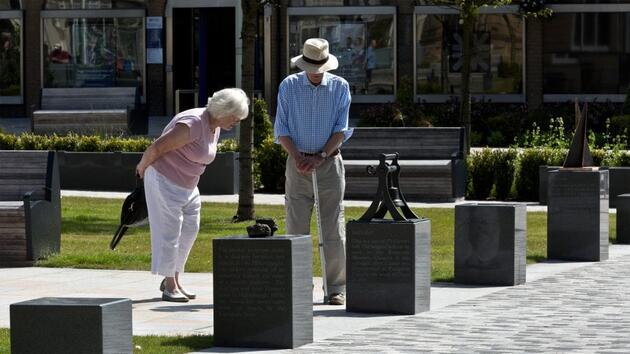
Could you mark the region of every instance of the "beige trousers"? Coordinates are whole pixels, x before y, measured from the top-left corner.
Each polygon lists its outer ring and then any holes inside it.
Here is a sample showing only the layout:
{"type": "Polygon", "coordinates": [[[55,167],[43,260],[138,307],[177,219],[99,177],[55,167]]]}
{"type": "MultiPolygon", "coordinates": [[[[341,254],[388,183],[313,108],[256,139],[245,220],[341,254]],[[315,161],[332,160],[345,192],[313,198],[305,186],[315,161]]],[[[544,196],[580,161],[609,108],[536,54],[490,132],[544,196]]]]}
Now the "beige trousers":
{"type": "MultiPolygon", "coordinates": [[[[345,172],[341,156],[340,154],[326,160],[316,171],[318,185],[324,252],[325,258],[327,287],[329,294],[345,292],[346,281],[345,268],[346,263],[345,242],[345,226],[343,201],[345,188],[345,172]]],[[[287,234],[310,234],[310,222],[314,204],[312,174],[303,175],[298,172],[293,158],[289,157],[286,164],[285,203],[287,217],[286,222],[286,228],[287,234]]]]}

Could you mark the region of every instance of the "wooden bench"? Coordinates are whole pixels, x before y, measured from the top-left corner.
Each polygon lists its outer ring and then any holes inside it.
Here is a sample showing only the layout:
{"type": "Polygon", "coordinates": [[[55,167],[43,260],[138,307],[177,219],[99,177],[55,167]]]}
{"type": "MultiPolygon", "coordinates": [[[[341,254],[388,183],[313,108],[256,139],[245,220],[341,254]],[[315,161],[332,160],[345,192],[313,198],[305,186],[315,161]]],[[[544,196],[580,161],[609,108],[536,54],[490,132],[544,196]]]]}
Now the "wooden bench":
{"type": "Polygon", "coordinates": [[[426,128],[415,127],[407,128],[387,128],[373,127],[371,128],[355,128],[352,136],[341,148],[345,168],[346,184],[345,196],[349,199],[373,199],[377,186],[377,178],[367,174],[366,167],[370,165],[377,166],[379,153],[399,153],[399,163],[401,167],[400,182],[401,189],[408,201],[452,201],[464,198],[466,186],[466,164],[464,142],[464,128],[451,128],[432,127],[426,128]]]}
{"type": "Polygon", "coordinates": [[[126,134],[131,130],[131,126],[141,120],[139,104],[140,100],[137,87],[97,87],[95,88],[45,88],[41,90],[41,109],[33,112],[33,129],[34,133],[49,134],[53,133],[64,134],[72,132],[82,134],[120,135],[126,134]]]}
{"type": "Polygon", "coordinates": [[[50,151],[14,151],[0,150],[0,267],[17,266],[31,266],[35,260],[43,258],[52,253],[58,253],[60,248],[61,218],[59,174],[55,152],[50,151]]]}

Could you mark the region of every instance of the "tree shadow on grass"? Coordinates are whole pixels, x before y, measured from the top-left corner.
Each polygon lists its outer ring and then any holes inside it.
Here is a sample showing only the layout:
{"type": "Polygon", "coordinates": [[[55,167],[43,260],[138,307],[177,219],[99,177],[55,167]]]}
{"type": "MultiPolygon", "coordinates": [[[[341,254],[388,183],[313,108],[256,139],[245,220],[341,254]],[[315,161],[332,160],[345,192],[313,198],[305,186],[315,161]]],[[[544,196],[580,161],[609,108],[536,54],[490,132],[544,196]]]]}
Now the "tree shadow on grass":
{"type": "Polygon", "coordinates": [[[540,255],[535,255],[533,256],[527,256],[527,260],[532,262],[537,263],[542,262],[547,260],[547,257],[540,255]]]}
{"type": "Polygon", "coordinates": [[[213,346],[213,336],[209,335],[193,335],[195,336],[175,337],[166,339],[161,343],[161,347],[162,346],[185,347],[190,348],[196,351],[197,350],[205,349],[209,348],[213,346]]]}

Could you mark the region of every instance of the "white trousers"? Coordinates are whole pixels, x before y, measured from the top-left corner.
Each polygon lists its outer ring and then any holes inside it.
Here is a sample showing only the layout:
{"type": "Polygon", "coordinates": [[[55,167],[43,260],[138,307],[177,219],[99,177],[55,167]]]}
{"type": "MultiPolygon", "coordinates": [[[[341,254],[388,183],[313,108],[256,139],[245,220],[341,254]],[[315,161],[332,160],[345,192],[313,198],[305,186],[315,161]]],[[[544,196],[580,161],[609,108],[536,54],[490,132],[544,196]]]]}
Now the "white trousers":
{"type": "Polygon", "coordinates": [[[144,181],[151,237],[152,263],[151,272],[167,277],[174,277],[176,272],[183,273],[188,256],[199,231],[201,201],[198,188],[187,189],[174,184],[152,167],[150,166],[145,170],[144,181]]]}

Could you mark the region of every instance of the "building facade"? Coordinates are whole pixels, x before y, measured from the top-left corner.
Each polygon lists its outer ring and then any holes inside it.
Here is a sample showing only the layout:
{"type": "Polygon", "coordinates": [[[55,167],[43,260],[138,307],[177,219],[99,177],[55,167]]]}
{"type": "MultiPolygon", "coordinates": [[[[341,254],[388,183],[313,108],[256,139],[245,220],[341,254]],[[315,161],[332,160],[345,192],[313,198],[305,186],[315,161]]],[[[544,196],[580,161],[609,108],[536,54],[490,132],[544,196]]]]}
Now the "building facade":
{"type": "MultiPolygon", "coordinates": [[[[150,116],[165,116],[196,105],[203,105],[210,94],[219,88],[241,85],[242,46],[240,32],[242,17],[239,0],[0,0],[0,117],[26,117],[39,107],[40,88],[137,86],[150,116]]],[[[402,82],[411,83],[417,100],[438,103],[458,95],[461,87],[460,73],[462,64],[461,29],[458,13],[454,8],[427,5],[420,1],[364,0],[281,0],[277,6],[268,6],[259,15],[256,51],[256,90],[268,100],[273,110],[278,84],[286,75],[295,71],[289,64],[290,57],[300,54],[303,41],[310,37],[326,37],[340,64],[335,73],[347,79],[351,86],[354,107],[393,101],[402,82]]],[[[558,0],[546,3],[555,13],[548,19],[523,19],[517,5],[481,9],[474,31],[471,88],[473,96],[497,102],[526,103],[531,106],[574,99],[623,102],[630,80],[630,0],[571,1],[558,0]]]]}

